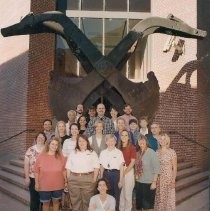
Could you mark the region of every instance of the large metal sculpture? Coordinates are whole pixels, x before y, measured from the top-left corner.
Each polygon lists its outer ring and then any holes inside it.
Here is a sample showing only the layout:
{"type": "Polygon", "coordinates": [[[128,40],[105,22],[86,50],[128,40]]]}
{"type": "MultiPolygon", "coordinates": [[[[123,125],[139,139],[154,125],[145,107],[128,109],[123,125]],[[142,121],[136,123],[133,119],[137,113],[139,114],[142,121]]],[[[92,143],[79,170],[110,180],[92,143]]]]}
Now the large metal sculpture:
{"type": "Polygon", "coordinates": [[[89,40],[67,16],[60,12],[51,11],[36,15],[32,13],[23,18],[20,23],[8,27],[1,30],[3,36],[10,36],[27,34],[48,33],[54,33],[63,37],[66,41],[69,47],[80,62],[87,74],[85,78],[69,77],[64,77],[56,70],[51,72],[49,86],[49,101],[54,114],[59,119],[65,119],[67,111],[71,108],[80,103],[84,104],[85,108],[93,104],[102,96],[106,97],[110,103],[114,105],[121,111],[124,103],[131,103],[135,116],[148,115],[151,117],[157,108],[159,100],[159,87],[158,82],[153,72],[148,73],[148,80],[144,83],[134,83],[130,81],[120,72],[121,68],[127,61],[131,53],[130,51],[131,47],[135,48],[138,41],[140,45],[143,38],[153,33],[160,33],[179,36],[189,38],[201,39],[205,37],[207,33],[201,30],[193,28],[188,25],[181,20],[171,15],[166,18],[154,17],[148,18],[141,21],[130,31],[108,55],[104,56],[89,40]]]}

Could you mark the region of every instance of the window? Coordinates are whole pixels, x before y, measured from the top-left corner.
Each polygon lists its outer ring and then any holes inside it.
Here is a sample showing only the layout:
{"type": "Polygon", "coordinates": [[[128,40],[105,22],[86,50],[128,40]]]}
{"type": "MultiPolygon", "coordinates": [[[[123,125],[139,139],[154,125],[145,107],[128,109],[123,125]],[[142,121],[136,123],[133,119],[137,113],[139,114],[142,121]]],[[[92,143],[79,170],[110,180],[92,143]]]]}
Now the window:
{"type": "Polygon", "coordinates": [[[150,3],[151,5],[151,1],[149,0],[129,0],[129,11],[132,12],[150,12],[151,8],[149,7],[151,7],[150,3]]]}
{"type": "MultiPolygon", "coordinates": [[[[78,27],[96,47],[103,55],[107,55],[127,34],[142,18],[149,17],[151,2],[150,0],[79,0],[67,0],[67,6],[67,13],[78,27]],[[144,11],[144,15],[140,13],[144,11]],[[149,14],[145,16],[145,12],[149,14]]],[[[118,65],[118,67],[127,78],[133,81],[141,81],[146,79],[147,70],[150,70],[149,49],[149,42],[146,38],[136,45],[135,52],[130,55],[128,60],[126,63],[125,61],[118,65]]],[[[86,72],[68,47],[66,41],[59,37],[57,37],[56,66],[56,68],[64,74],[71,75],[77,75],[82,77],[86,76],[86,72]]]]}
{"type": "Polygon", "coordinates": [[[127,11],[127,0],[119,0],[121,1],[117,0],[106,0],[105,3],[105,10],[108,11],[127,11]]]}
{"type": "Polygon", "coordinates": [[[67,0],[67,10],[78,10],[79,8],[79,0],[67,0]]]}
{"type": "Polygon", "coordinates": [[[103,10],[103,0],[82,0],[81,6],[81,10],[87,10],[92,11],[103,10]]]}

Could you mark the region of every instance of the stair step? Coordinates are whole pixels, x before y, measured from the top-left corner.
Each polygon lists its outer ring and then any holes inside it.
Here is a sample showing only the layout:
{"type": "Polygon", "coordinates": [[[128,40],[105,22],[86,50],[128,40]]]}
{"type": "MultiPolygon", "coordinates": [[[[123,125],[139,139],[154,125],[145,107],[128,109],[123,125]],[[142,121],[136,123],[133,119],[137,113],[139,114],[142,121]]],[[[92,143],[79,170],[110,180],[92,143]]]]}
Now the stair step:
{"type": "Polygon", "coordinates": [[[178,157],[177,159],[177,163],[179,163],[184,162],[184,158],[178,157]]]}
{"type": "Polygon", "coordinates": [[[186,189],[180,190],[182,191],[177,191],[176,194],[176,203],[177,205],[191,197],[196,194],[200,192],[209,187],[209,181],[207,180],[205,180],[201,182],[191,186],[186,189]]]}
{"type": "Polygon", "coordinates": [[[177,172],[177,176],[176,179],[177,181],[183,178],[193,175],[197,173],[199,173],[203,171],[201,168],[193,167],[190,168],[182,169],[177,172]]]}
{"type": "Polygon", "coordinates": [[[207,171],[203,172],[201,172],[191,176],[181,179],[176,182],[176,191],[179,191],[185,188],[188,188],[193,185],[197,183],[199,183],[203,181],[208,179],[209,175],[209,172],[207,171]]]}
{"type": "Polygon", "coordinates": [[[178,163],[177,168],[178,171],[184,169],[192,167],[194,165],[190,162],[181,162],[183,163],[178,163]]]}
{"type": "Polygon", "coordinates": [[[21,188],[26,189],[27,189],[25,185],[24,178],[13,174],[12,173],[1,170],[0,171],[0,179],[4,180],[21,188]]]}
{"type": "Polygon", "coordinates": [[[20,155],[19,158],[19,160],[24,160],[25,159],[25,155],[20,155]]]}
{"type": "Polygon", "coordinates": [[[24,168],[24,161],[22,160],[10,160],[10,164],[16,166],[23,168],[24,168]]]}
{"type": "Polygon", "coordinates": [[[19,176],[24,177],[24,172],[23,168],[18,167],[13,165],[7,164],[3,165],[0,165],[0,168],[3,170],[19,176]]]}
{"type": "Polygon", "coordinates": [[[29,205],[30,198],[29,193],[29,191],[27,191],[17,186],[15,186],[12,184],[11,184],[8,182],[1,179],[0,180],[0,191],[1,191],[6,194],[13,198],[14,198],[23,203],[27,205],[29,205]]]}

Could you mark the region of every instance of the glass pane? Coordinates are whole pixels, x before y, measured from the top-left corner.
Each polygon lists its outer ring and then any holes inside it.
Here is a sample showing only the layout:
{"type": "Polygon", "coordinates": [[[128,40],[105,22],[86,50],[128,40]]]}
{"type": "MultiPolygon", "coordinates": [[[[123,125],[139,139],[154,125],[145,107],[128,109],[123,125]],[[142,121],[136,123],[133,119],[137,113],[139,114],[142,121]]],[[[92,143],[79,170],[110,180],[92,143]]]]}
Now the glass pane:
{"type": "Polygon", "coordinates": [[[103,10],[103,0],[82,0],[81,10],[88,10],[90,11],[103,10]]]}
{"type": "Polygon", "coordinates": [[[150,12],[151,10],[151,0],[130,0],[129,3],[129,8],[130,12],[150,12]]]}
{"type": "Polygon", "coordinates": [[[127,11],[127,0],[105,0],[105,10],[108,11],[127,11]]]}
{"type": "Polygon", "coordinates": [[[78,10],[79,8],[79,0],[67,0],[67,10],[78,10]]]}
{"type": "MultiPolygon", "coordinates": [[[[57,39],[56,46],[56,63],[55,61],[56,67],[55,67],[60,73],[70,75],[77,75],[77,59],[73,54],[66,42],[61,36],[57,36],[56,39],[57,39]]],[[[79,19],[75,18],[71,20],[77,25],[78,25],[78,20],[79,19]]]]}
{"type": "Polygon", "coordinates": [[[81,21],[81,29],[83,32],[97,48],[102,52],[102,36],[103,30],[102,19],[86,18],[82,18],[81,21]]]}
{"type": "Polygon", "coordinates": [[[126,19],[105,19],[105,54],[106,55],[110,52],[127,33],[127,23],[126,19]]]}

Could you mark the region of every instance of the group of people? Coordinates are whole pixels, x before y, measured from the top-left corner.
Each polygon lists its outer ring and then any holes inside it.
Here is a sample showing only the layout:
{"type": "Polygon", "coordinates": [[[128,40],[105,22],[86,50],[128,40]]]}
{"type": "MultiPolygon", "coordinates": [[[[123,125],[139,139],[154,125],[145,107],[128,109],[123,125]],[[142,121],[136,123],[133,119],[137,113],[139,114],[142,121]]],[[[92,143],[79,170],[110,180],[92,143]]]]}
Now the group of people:
{"type": "Polygon", "coordinates": [[[73,211],[115,211],[130,211],[134,208],[138,210],[175,211],[175,185],[177,170],[177,159],[175,151],[170,148],[170,139],[168,135],[160,131],[160,125],[157,123],[152,123],[149,129],[147,117],[141,117],[138,122],[136,117],[132,116],[132,110],[131,105],[126,104],[124,108],[124,114],[119,116],[116,108],[112,107],[110,111],[111,119],[104,114],[106,110],[104,104],[100,103],[97,108],[91,107],[88,111],[88,117],[83,114],[83,107],[80,103],[75,110],[68,111],[68,122],[58,121],[55,128],[55,132],[52,131],[52,120],[45,120],[43,124],[44,131],[37,134],[36,139],[33,146],[28,149],[25,155],[24,167],[25,175],[25,184],[29,187],[30,195],[30,210],[37,211],[40,209],[40,203],[41,201],[43,211],[48,211],[51,203],[54,211],[59,211],[60,202],[64,190],[68,190],[73,211]]]}

